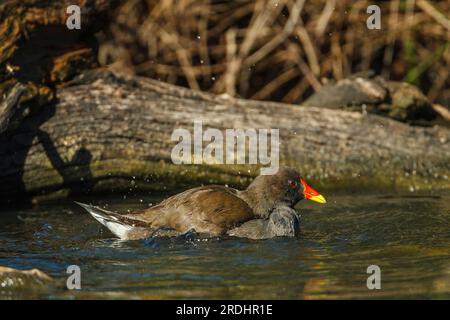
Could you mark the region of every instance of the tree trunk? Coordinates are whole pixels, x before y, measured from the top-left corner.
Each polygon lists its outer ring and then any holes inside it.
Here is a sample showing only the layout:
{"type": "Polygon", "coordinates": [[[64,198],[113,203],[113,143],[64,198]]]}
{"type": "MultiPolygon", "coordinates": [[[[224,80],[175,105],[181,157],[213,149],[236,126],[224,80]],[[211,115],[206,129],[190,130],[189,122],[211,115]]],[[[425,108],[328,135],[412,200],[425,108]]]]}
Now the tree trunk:
{"type": "Polygon", "coordinates": [[[197,92],[148,79],[115,75],[109,72],[95,71],[83,74],[57,92],[56,102],[43,107],[38,114],[26,118],[12,131],[0,135],[0,200],[7,201],[17,198],[47,196],[51,194],[60,196],[89,192],[135,192],[157,190],[172,190],[205,183],[225,183],[242,187],[260,171],[253,165],[174,165],[171,160],[172,148],[178,143],[171,140],[173,129],[184,128],[192,132],[194,120],[202,120],[204,129],[210,127],[222,130],[229,128],[280,129],[280,163],[295,167],[316,186],[332,188],[375,188],[404,190],[415,189],[448,189],[450,172],[450,130],[442,127],[415,127],[379,116],[347,111],[236,99],[197,92]]]}

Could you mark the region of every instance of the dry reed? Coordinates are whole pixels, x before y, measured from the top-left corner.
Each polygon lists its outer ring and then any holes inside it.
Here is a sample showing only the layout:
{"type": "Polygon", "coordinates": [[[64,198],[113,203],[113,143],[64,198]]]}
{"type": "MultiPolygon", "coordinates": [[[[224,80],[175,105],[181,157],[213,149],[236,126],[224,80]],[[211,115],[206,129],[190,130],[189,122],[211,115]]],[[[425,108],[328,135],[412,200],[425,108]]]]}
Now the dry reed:
{"type": "Polygon", "coordinates": [[[401,80],[418,85],[432,101],[448,105],[450,100],[450,1],[402,0],[383,1],[317,0],[266,0],[246,1],[174,0],[158,1],[130,0],[124,2],[111,16],[112,22],[100,38],[99,60],[103,64],[130,72],[197,89],[247,98],[282,101],[296,104],[321,88],[324,79],[341,79],[353,73],[371,70],[390,79],[401,80]],[[381,7],[381,30],[368,30],[366,26],[367,7],[374,3],[381,7]]]}

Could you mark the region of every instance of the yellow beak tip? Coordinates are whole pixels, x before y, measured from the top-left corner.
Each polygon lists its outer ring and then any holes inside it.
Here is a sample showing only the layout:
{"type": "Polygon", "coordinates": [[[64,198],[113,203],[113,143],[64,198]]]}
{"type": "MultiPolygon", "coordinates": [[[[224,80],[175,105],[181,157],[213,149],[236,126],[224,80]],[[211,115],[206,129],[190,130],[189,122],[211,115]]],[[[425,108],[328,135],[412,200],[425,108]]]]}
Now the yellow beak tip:
{"type": "Polygon", "coordinates": [[[325,204],[326,203],[326,199],[321,195],[316,195],[318,196],[314,196],[308,199],[319,203],[325,204]]]}

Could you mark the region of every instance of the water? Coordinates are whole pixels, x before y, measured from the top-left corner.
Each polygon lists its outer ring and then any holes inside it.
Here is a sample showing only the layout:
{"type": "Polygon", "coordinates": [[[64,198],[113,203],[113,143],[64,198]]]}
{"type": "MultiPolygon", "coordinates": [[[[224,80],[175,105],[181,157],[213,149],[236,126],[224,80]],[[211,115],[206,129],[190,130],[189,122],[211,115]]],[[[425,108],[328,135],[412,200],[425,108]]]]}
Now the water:
{"type": "MultiPolygon", "coordinates": [[[[298,206],[302,213],[302,233],[299,239],[282,238],[260,241],[232,238],[198,239],[194,237],[171,239],[151,239],[144,241],[118,241],[79,207],[70,202],[36,206],[28,209],[4,209],[0,214],[0,265],[21,269],[39,268],[54,278],[55,282],[49,286],[0,289],[0,298],[48,298],[52,299],[93,298],[161,299],[168,298],[269,299],[372,298],[450,298],[450,195],[430,196],[394,196],[372,195],[328,196],[326,205],[303,201],[298,206]],[[81,269],[81,291],[73,291],[65,289],[68,265],[78,265],[81,269]],[[366,285],[368,265],[378,265],[381,269],[381,290],[368,290],[366,285]]],[[[161,199],[145,198],[143,204],[137,199],[118,200],[104,199],[93,203],[108,203],[108,209],[123,211],[143,207],[145,203],[156,202],[161,199]]]]}

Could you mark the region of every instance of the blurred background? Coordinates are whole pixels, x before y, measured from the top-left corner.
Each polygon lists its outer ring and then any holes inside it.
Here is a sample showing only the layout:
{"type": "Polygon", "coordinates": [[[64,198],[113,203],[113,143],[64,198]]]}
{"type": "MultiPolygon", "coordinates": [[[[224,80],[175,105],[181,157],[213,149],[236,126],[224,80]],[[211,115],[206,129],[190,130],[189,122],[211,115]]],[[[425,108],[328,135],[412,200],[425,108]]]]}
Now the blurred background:
{"type": "Polygon", "coordinates": [[[394,0],[390,1],[300,0],[215,1],[205,0],[150,1],[138,0],[121,1],[109,15],[107,27],[98,34],[98,62],[102,65],[110,65],[116,69],[192,88],[246,98],[299,103],[321,88],[326,79],[339,80],[357,72],[371,71],[388,79],[404,81],[418,86],[432,102],[449,106],[450,96],[450,19],[450,1],[394,0]],[[381,29],[369,30],[366,25],[368,7],[374,3],[381,8],[381,29]]]}
{"type": "Polygon", "coordinates": [[[83,70],[103,66],[126,73],[140,75],[199,90],[245,98],[298,103],[303,101],[321,88],[325,82],[343,79],[352,74],[370,71],[389,80],[404,81],[418,86],[431,102],[448,106],[450,99],[450,19],[450,2],[425,0],[359,1],[341,0],[258,0],[254,1],[172,0],[159,1],[149,0],[66,0],[60,1],[38,0],[8,0],[0,3],[0,93],[12,85],[7,81],[13,77],[22,82],[28,81],[51,88],[66,81],[83,70]],[[68,30],[66,26],[67,6],[77,3],[81,8],[81,30],[68,30]],[[369,16],[367,9],[371,4],[381,7],[381,29],[368,30],[366,23],[369,16]]]}

